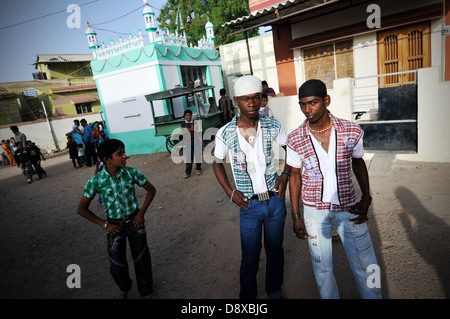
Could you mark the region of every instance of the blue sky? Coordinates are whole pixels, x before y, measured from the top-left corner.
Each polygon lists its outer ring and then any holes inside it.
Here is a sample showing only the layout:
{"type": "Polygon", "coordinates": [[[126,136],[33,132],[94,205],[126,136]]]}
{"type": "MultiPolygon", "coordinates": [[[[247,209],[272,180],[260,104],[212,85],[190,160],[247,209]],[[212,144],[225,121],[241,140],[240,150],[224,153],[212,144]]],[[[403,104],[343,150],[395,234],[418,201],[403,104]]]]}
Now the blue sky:
{"type": "MultiPolygon", "coordinates": [[[[2,47],[0,51],[0,82],[7,82],[32,80],[32,73],[37,71],[33,64],[36,60],[36,54],[60,54],[91,53],[85,34],[87,20],[96,29],[99,45],[103,42],[108,45],[111,38],[116,42],[121,34],[115,32],[137,35],[140,28],[145,32],[144,21],[142,15],[143,0],[37,0],[33,1],[17,0],[2,0],[0,10],[0,38],[2,42],[2,47]],[[80,28],[68,28],[67,21],[74,11],[66,12],[67,7],[71,4],[77,4],[80,9],[80,28]],[[129,13],[129,15],[107,24],[95,25],[118,18],[129,13]]],[[[148,0],[149,4],[157,16],[167,0],[148,0]]],[[[145,41],[149,37],[144,37],[145,41]]]]}

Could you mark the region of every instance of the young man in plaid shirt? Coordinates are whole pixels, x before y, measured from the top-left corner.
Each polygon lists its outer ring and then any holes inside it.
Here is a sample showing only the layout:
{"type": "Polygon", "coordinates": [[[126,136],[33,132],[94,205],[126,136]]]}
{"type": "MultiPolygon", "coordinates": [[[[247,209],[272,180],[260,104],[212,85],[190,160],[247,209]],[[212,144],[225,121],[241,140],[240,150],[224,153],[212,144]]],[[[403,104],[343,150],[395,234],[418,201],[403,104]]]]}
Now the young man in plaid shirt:
{"type": "Polygon", "coordinates": [[[144,216],[155,195],[156,191],[154,187],[140,171],[134,168],[126,167],[128,157],[125,153],[124,145],[119,139],[109,139],[100,144],[98,153],[105,165],[103,170],[88,180],[78,207],[78,214],[103,228],[107,232],[108,251],[110,263],[110,272],[114,280],[119,287],[121,292],[118,298],[125,299],[131,287],[132,282],[129,276],[128,265],[126,258],[126,237],[128,239],[136,273],[138,290],[143,298],[152,298],[153,290],[153,279],[150,253],[148,248],[146,234],[144,226],[145,221],[144,216]],[[107,219],[103,220],[93,213],[89,208],[90,203],[95,197],[97,193],[101,196],[107,219]],[[135,191],[134,184],[144,188],[147,192],[143,205],[139,208],[135,191]]]}
{"type": "Polygon", "coordinates": [[[292,168],[289,188],[293,210],[292,214],[294,231],[298,238],[308,240],[316,281],[322,298],[340,298],[333,271],[332,250],[332,226],[336,227],[346,252],[361,298],[381,298],[381,290],[379,286],[379,280],[374,284],[370,282],[372,273],[369,269],[379,269],[366,223],[368,210],[371,203],[368,172],[363,158],[363,132],[358,124],[335,117],[326,110],[331,101],[324,83],[319,80],[308,80],[299,89],[299,103],[306,120],[295,130],[288,135],[287,164],[292,168]],[[352,166],[362,193],[362,199],[357,202],[352,182],[351,171],[352,166]],[[300,194],[303,202],[303,221],[299,212],[299,202],[300,194]]]}
{"type": "Polygon", "coordinates": [[[235,94],[234,100],[241,113],[220,129],[216,135],[213,167],[216,177],[231,201],[240,208],[239,213],[242,257],[240,272],[240,299],[255,299],[257,295],[257,283],[256,278],[259,266],[259,259],[261,248],[261,239],[264,230],[264,245],[267,258],[266,271],[266,292],[271,299],[281,298],[281,287],[283,280],[284,259],[283,244],[283,236],[286,212],[285,200],[284,196],[289,175],[289,167],[279,176],[276,169],[273,148],[273,141],[285,147],[287,134],[278,120],[267,117],[259,117],[262,88],[261,80],[253,76],[245,76],[238,79],[234,84],[235,94]],[[224,166],[223,161],[227,155],[229,151],[236,189],[231,188],[224,166]]]}

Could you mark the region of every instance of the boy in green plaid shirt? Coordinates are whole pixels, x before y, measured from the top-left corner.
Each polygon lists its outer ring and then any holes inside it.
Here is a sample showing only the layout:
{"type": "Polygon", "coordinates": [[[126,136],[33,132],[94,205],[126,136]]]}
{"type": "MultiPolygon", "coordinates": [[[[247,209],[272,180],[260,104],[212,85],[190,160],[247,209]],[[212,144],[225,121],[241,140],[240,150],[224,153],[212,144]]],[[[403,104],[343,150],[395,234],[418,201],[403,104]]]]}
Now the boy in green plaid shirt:
{"type": "Polygon", "coordinates": [[[114,280],[119,287],[121,292],[118,298],[126,298],[132,283],[129,275],[126,257],[126,237],[128,239],[136,273],[138,290],[143,298],[151,298],[153,291],[153,279],[150,253],[148,248],[144,224],[145,222],[144,216],[156,193],[156,189],[139,170],[126,166],[127,157],[124,145],[120,140],[110,139],[102,143],[99,148],[98,153],[106,165],[103,170],[88,180],[78,207],[78,212],[81,216],[103,228],[107,232],[108,250],[110,265],[110,272],[114,280]],[[101,219],[90,210],[89,206],[97,193],[101,197],[105,210],[106,220],[101,219]],[[148,191],[143,204],[140,209],[135,191],[134,183],[148,191]]]}

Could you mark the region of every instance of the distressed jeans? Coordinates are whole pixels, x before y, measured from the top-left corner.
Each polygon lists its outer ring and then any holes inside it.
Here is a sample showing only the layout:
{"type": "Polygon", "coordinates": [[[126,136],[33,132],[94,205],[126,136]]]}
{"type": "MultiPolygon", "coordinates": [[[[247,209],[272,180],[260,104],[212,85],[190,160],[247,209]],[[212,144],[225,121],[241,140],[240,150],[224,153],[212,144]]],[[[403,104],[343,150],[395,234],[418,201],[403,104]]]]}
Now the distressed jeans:
{"type": "Polygon", "coordinates": [[[150,252],[148,247],[145,228],[134,230],[134,220],[124,221],[119,221],[114,219],[108,219],[108,221],[121,227],[121,231],[118,235],[114,236],[107,234],[108,250],[110,265],[110,272],[114,280],[119,287],[121,292],[126,292],[130,291],[132,284],[129,274],[128,267],[128,263],[126,257],[126,239],[128,238],[131,254],[134,264],[138,289],[141,296],[146,297],[153,293],[153,278],[150,252]]]}
{"type": "Polygon", "coordinates": [[[262,234],[264,228],[264,244],[267,261],[266,264],[266,284],[265,288],[269,298],[281,298],[281,286],[283,282],[284,262],[283,237],[286,212],[285,200],[275,195],[268,200],[260,201],[256,199],[249,199],[249,205],[246,210],[240,209],[240,230],[242,255],[240,271],[240,299],[256,299],[257,295],[257,281],[256,279],[259,266],[260,253],[262,246],[262,234]]]}
{"type": "Polygon", "coordinates": [[[334,226],[338,232],[344,247],[361,298],[366,299],[376,299],[381,298],[381,287],[375,287],[370,282],[372,273],[370,270],[377,262],[370,236],[366,223],[358,225],[348,220],[358,216],[347,212],[338,212],[327,210],[317,210],[312,207],[304,206],[304,218],[307,234],[308,232],[308,243],[311,255],[314,272],[321,298],[326,299],[339,299],[339,294],[338,289],[333,271],[332,248],[332,226],[334,226]]]}

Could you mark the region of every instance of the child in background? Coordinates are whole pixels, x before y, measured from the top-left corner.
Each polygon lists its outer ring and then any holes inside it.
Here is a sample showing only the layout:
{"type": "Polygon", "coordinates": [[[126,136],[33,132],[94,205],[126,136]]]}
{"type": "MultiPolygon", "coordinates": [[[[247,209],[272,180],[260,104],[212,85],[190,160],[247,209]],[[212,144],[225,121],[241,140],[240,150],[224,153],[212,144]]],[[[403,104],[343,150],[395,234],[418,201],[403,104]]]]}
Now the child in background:
{"type": "Polygon", "coordinates": [[[208,110],[208,114],[211,114],[217,112],[217,107],[215,103],[215,101],[213,97],[209,97],[208,100],[208,101],[210,105],[210,106],[208,110]]]}
{"type": "Polygon", "coordinates": [[[39,179],[42,179],[43,177],[47,177],[47,174],[42,167],[40,163],[41,163],[41,157],[45,162],[45,159],[39,148],[32,141],[28,140],[26,141],[27,145],[27,151],[29,152],[30,156],[30,161],[35,171],[38,175],[39,179]]]}
{"type": "Polygon", "coordinates": [[[27,184],[31,184],[32,182],[32,168],[30,160],[30,155],[28,150],[23,147],[22,142],[17,142],[16,145],[17,149],[14,154],[16,162],[18,167],[21,168],[23,174],[25,175],[27,184]]]}
{"type": "Polygon", "coordinates": [[[80,160],[80,167],[88,167],[83,165],[86,161],[85,155],[85,151],[83,147],[83,144],[78,144],[78,156],[80,160]]]}
{"type": "Polygon", "coordinates": [[[10,147],[12,151],[13,155],[17,149],[18,149],[16,145],[16,142],[14,137],[11,137],[10,140],[10,147]]]}
{"type": "Polygon", "coordinates": [[[69,156],[73,163],[75,169],[76,167],[76,160],[78,163],[79,167],[81,167],[80,159],[78,155],[78,147],[77,143],[73,140],[72,136],[67,136],[67,141],[68,139],[67,146],[68,150],[69,148],[69,156]]]}
{"type": "Polygon", "coordinates": [[[261,108],[260,106],[259,114],[260,116],[264,116],[272,118],[274,118],[273,114],[268,105],[268,98],[267,94],[263,93],[262,92],[261,108]]]}
{"type": "Polygon", "coordinates": [[[184,151],[186,156],[185,161],[186,162],[184,179],[190,177],[194,160],[194,156],[195,154],[196,168],[196,174],[199,175],[202,173],[201,164],[201,156],[198,156],[198,149],[196,153],[194,147],[196,143],[202,143],[202,141],[195,140],[195,131],[197,131],[198,127],[192,119],[192,111],[188,109],[184,113],[185,121],[181,123],[181,131],[183,135],[183,139],[185,142],[185,147],[184,151]]]}

